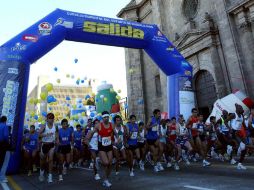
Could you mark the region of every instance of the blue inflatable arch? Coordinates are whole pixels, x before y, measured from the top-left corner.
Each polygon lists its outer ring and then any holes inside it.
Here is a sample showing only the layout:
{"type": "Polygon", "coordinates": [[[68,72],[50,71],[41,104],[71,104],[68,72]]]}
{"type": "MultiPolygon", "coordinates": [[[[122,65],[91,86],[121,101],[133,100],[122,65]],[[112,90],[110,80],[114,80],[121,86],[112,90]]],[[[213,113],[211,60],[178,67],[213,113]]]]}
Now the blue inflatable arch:
{"type": "Polygon", "coordinates": [[[193,92],[191,92],[192,71],[192,67],[176,49],[156,25],[145,24],[123,20],[84,14],[57,9],[45,17],[4,44],[0,48],[0,90],[0,107],[1,115],[6,115],[8,118],[8,125],[13,126],[12,130],[13,136],[13,144],[16,148],[16,152],[12,157],[11,164],[9,168],[9,172],[17,172],[19,165],[19,161],[25,111],[30,64],[31,65],[64,40],[123,47],[142,49],[149,55],[158,66],[168,77],[168,94],[168,110],[170,117],[185,112],[186,105],[189,110],[194,101],[193,92]]]}

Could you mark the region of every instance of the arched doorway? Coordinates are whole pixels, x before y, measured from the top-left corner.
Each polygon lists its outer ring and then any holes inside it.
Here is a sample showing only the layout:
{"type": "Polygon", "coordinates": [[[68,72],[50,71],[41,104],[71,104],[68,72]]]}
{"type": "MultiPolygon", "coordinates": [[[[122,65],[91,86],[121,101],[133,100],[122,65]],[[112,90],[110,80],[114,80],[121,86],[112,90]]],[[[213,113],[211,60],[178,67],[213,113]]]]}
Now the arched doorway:
{"type": "Polygon", "coordinates": [[[197,105],[198,108],[200,113],[201,113],[204,115],[204,119],[207,119],[215,101],[217,100],[217,95],[216,90],[215,81],[213,77],[208,71],[204,70],[200,70],[196,75],[194,79],[195,89],[195,90],[197,105]]]}

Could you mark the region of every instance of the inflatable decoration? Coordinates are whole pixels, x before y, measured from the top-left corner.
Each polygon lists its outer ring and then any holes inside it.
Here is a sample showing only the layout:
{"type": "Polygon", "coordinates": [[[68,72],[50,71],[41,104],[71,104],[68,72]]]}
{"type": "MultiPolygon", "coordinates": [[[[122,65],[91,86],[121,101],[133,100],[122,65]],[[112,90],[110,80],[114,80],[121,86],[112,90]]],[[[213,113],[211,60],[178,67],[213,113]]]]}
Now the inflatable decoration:
{"type": "MultiPolygon", "coordinates": [[[[194,105],[194,96],[191,88],[192,76],[192,68],[190,64],[186,62],[184,58],[167,38],[160,30],[157,25],[140,23],[127,20],[109,18],[98,16],[79,13],[57,9],[5,43],[0,46],[0,66],[1,70],[0,81],[0,114],[8,116],[7,125],[13,126],[12,132],[13,132],[12,141],[17,150],[11,157],[10,166],[8,171],[14,173],[18,171],[20,162],[20,153],[24,119],[27,94],[30,65],[34,63],[64,40],[105,45],[129,48],[143,49],[166,75],[167,76],[168,110],[170,116],[177,115],[188,106],[190,110],[194,105]],[[8,97],[8,101],[3,101],[8,97]]],[[[46,84],[47,93],[53,89],[53,84],[46,84]]],[[[79,62],[78,57],[73,60],[75,64],[79,62]]],[[[112,102],[109,98],[107,103],[112,102]]]]}

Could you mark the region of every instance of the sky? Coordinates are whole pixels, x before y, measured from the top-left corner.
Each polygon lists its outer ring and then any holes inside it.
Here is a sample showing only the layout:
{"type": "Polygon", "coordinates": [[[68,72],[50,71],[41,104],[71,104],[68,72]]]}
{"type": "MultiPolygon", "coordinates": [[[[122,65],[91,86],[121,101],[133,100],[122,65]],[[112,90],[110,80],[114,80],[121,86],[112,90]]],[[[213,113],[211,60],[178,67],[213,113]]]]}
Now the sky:
{"type": "MultiPolygon", "coordinates": [[[[76,85],[76,81],[66,77],[67,74],[75,76],[75,79],[81,78],[95,79],[93,92],[96,92],[96,86],[103,81],[113,84],[115,90],[121,89],[121,96],[124,97],[127,95],[125,61],[124,48],[98,45],[76,42],[64,41],[59,45],[31,66],[28,93],[34,88],[37,83],[37,77],[40,75],[46,75],[50,77],[50,83],[63,85],[68,84],[76,85]],[[74,59],[78,59],[78,63],[74,63],[74,59]],[[60,79],[60,83],[57,83],[57,80],[60,79]],[[57,67],[57,71],[53,70],[57,67]]],[[[0,36],[0,45],[1,45],[53,11],[57,8],[82,13],[114,18],[116,18],[117,13],[131,0],[7,0],[1,2],[0,11],[0,19],[1,23],[0,36]]]]}

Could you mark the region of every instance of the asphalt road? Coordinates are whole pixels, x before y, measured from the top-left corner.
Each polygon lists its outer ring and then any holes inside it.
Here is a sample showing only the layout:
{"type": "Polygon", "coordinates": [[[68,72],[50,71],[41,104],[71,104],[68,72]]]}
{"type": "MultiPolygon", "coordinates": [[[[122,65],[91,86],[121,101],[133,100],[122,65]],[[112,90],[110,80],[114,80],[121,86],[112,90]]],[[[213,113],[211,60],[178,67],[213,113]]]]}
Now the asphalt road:
{"type": "MultiPolygon", "coordinates": [[[[181,169],[178,171],[174,171],[173,168],[168,168],[164,171],[158,173],[154,173],[151,166],[147,166],[146,171],[140,171],[137,167],[135,170],[135,177],[130,177],[127,167],[123,166],[118,176],[117,177],[113,171],[110,180],[113,186],[109,189],[116,190],[128,190],[133,189],[156,190],[169,190],[180,189],[185,190],[192,189],[209,190],[213,189],[218,190],[253,190],[254,188],[253,182],[254,176],[254,158],[247,158],[246,162],[247,170],[237,170],[235,165],[234,167],[228,163],[223,163],[216,161],[212,161],[212,166],[206,168],[202,167],[200,162],[196,163],[191,163],[191,165],[186,167],[184,163],[180,164],[181,169]]],[[[57,189],[66,190],[98,190],[107,189],[102,186],[102,180],[94,181],[92,171],[85,168],[79,168],[77,169],[71,169],[64,177],[64,181],[58,183],[58,175],[54,175],[54,181],[51,185],[46,182],[39,182],[37,173],[32,176],[28,177],[24,174],[10,176],[8,185],[11,190],[53,190],[57,189]]],[[[103,174],[101,170],[99,174],[103,174]]]]}

